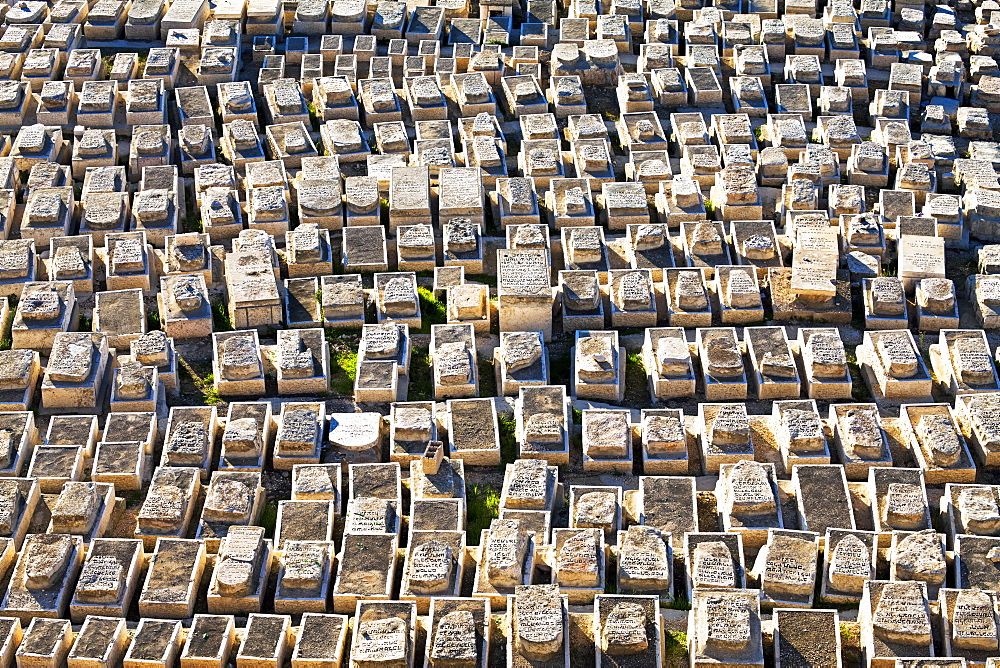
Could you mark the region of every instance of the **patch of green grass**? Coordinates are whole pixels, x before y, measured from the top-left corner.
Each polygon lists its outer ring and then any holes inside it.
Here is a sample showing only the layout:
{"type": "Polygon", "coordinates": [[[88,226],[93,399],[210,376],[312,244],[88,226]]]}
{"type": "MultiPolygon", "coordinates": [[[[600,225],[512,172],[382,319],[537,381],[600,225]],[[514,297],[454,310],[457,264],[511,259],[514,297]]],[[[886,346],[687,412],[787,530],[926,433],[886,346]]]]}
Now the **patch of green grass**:
{"type": "Polygon", "coordinates": [[[898,275],[898,271],[897,262],[894,260],[884,263],[881,268],[880,275],[884,277],[894,277],[898,275]]]}
{"type": "Polygon", "coordinates": [[[870,391],[862,376],[856,353],[857,345],[847,345],[845,347],[847,366],[851,376],[852,382],[852,396],[854,400],[862,402],[871,400],[872,396],[870,391]]]}
{"type": "Polygon", "coordinates": [[[84,315],[80,315],[78,323],[78,331],[84,332],[88,332],[93,331],[93,323],[92,318],[84,315]]]}
{"type": "Polygon", "coordinates": [[[551,383],[559,379],[570,379],[571,360],[568,348],[562,349],[556,353],[550,347],[549,351],[550,379],[551,383]]]}
{"type": "Polygon", "coordinates": [[[278,500],[268,500],[262,511],[260,519],[260,526],[264,527],[266,537],[270,538],[274,538],[278,508],[278,500]]]}
{"type": "Polygon", "coordinates": [[[465,278],[467,282],[482,283],[494,288],[497,287],[497,276],[494,274],[466,274],[465,278]]]}
{"type": "Polygon", "coordinates": [[[667,631],[664,646],[664,665],[670,668],[680,668],[688,665],[687,636],[685,632],[677,631],[667,631]]]}
{"type": "Polygon", "coordinates": [[[215,332],[233,331],[233,323],[226,304],[224,301],[212,301],[213,328],[215,332]]]}
{"type": "Polygon", "coordinates": [[[582,425],[582,410],[576,408],[572,408],[572,421],[574,425],[582,425]]]}
{"type": "Polygon", "coordinates": [[[192,232],[203,233],[203,224],[199,210],[195,209],[183,219],[183,229],[187,232],[192,232]]]}
{"type": "Polygon", "coordinates": [[[479,396],[484,397],[492,397],[497,395],[496,378],[493,359],[479,358],[477,364],[478,370],[479,392],[479,396]]]}
{"type": "Polygon", "coordinates": [[[411,357],[409,375],[409,381],[407,401],[429,401],[434,399],[433,386],[432,360],[428,348],[414,348],[411,357]]]}
{"type": "Polygon", "coordinates": [[[330,372],[332,389],[339,394],[352,396],[356,377],[358,355],[356,351],[342,350],[335,352],[331,352],[331,367],[330,372]]]}
{"type": "Polygon", "coordinates": [[[205,404],[212,405],[222,403],[217,390],[214,385],[214,374],[210,373],[200,380],[200,384],[197,380],[196,385],[201,393],[205,404]]]}
{"type": "Polygon", "coordinates": [[[326,333],[330,351],[331,366],[330,370],[331,388],[334,392],[343,395],[352,395],[356,376],[358,352],[361,330],[355,328],[326,333]]]}
{"type": "Polygon", "coordinates": [[[610,110],[603,110],[602,114],[606,120],[614,122],[618,121],[620,117],[616,111],[610,110]]]}
{"type": "Polygon", "coordinates": [[[501,461],[504,466],[515,461],[518,455],[518,448],[516,438],[516,421],[514,415],[504,412],[497,413],[501,456],[501,461]]]}
{"type": "Polygon", "coordinates": [[[707,214],[710,215],[715,212],[715,206],[714,202],[710,199],[704,199],[704,206],[707,214]]]}
{"type": "Polygon", "coordinates": [[[420,333],[429,333],[432,325],[437,324],[447,324],[447,309],[445,303],[437,299],[432,290],[425,287],[418,287],[418,296],[420,301],[421,319],[420,333]]]}
{"type": "Polygon", "coordinates": [[[498,517],[500,494],[494,485],[483,483],[473,483],[466,489],[467,509],[467,545],[479,545],[482,530],[489,528],[492,520],[498,517]]]}
{"type": "Polygon", "coordinates": [[[651,396],[649,390],[647,376],[641,354],[637,352],[627,353],[626,360],[625,385],[624,396],[625,405],[635,408],[649,407],[651,403],[651,396]]]}
{"type": "Polygon", "coordinates": [[[681,592],[668,601],[661,601],[660,606],[662,609],[666,609],[683,611],[687,611],[691,609],[691,605],[687,598],[685,593],[681,592]]]}
{"type": "Polygon", "coordinates": [[[486,43],[496,45],[505,46],[507,45],[507,41],[503,39],[497,38],[493,38],[495,39],[491,39],[486,43]]]}
{"type": "Polygon", "coordinates": [[[153,331],[161,329],[160,313],[156,309],[147,311],[147,315],[146,319],[147,323],[147,331],[153,331]]]}

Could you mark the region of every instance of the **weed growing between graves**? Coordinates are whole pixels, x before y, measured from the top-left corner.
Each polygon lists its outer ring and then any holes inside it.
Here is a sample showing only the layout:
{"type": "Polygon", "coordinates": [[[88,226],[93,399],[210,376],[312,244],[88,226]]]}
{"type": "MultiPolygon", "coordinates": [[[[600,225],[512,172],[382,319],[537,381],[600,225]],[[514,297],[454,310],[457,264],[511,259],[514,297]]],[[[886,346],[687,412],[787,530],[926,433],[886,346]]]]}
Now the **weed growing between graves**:
{"type": "Polygon", "coordinates": [[[518,453],[518,449],[516,439],[516,421],[514,415],[502,412],[498,414],[498,422],[501,457],[501,461],[504,466],[513,462],[517,459],[518,453]]]}
{"type": "Polygon", "coordinates": [[[688,665],[687,636],[685,632],[677,631],[666,631],[664,647],[664,665],[671,668],[680,668],[688,665]]]}
{"type": "Polygon", "coordinates": [[[233,324],[225,301],[212,301],[213,331],[218,332],[233,331],[233,324]]]}
{"type": "Polygon", "coordinates": [[[435,324],[447,324],[447,311],[445,303],[437,299],[434,295],[432,290],[425,287],[418,287],[418,294],[422,319],[420,333],[430,333],[431,326],[435,324]]]}
{"type": "Polygon", "coordinates": [[[334,392],[344,395],[352,395],[356,376],[358,352],[347,349],[331,350],[330,385],[334,392]]]}
{"type": "Polygon", "coordinates": [[[633,408],[644,408],[651,406],[651,400],[647,378],[641,354],[637,352],[627,353],[626,360],[625,383],[624,405],[633,408]]]}
{"type": "Polygon", "coordinates": [[[434,399],[433,383],[432,362],[428,348],[415,346],[411,356],[409,375],[408,401],[429,401],[434,399]]]}
{"type": "Polygon", "coordinates": [[[500,493],[494,486],[484,483],[473,483],[466,489],[467,501],[467,545],[479,545],[482,530],[489,528],[492,520],[498,517],[500,493]]]}

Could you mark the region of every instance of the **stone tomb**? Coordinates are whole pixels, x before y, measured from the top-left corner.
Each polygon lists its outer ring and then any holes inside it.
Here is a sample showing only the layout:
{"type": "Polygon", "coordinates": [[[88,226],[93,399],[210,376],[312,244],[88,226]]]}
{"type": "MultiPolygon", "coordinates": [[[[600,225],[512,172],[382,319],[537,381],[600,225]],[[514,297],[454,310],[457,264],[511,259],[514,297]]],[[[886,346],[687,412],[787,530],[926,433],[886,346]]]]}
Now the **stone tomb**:
{"type": "Polygon", "coordinates": [[[136,590],[143,560],[142,541],[135,539],[97,538],[91,541],[86,560],[83,565],[69,608],[71,618],[77,623],[92,615],[102,615],[110,617],[120,617],[126,615],[136,590]]]}
{"type": "Polygon", "coordinates": [[[277,372],[277,386],[279,395],[288,395],[322,393],[329,390],[329,346],[322,328],[312,329],[300,329],[282,330],[277,333],[277,359],[273,361],[277,372]]]}
{"type": "Polygon", "coordinates": [[[80,535],[83,539],[85,544],[89,544],[94,538],[101,538],[108,529],[114,508],[114,486],[110,484],[79,481],[71,481],[63,484],[61,491],[50,507],[51,518],[46,533],[62,533],[80,535]]]}
{"type": "Polygon", "coordinates": [[[272,428],[272,408],[269,402],[233,402],[229,404],[225,428],[223,432],[219,466],[219,470],[259,470],[263,468],[265,451],[269,442],[272,428]]]}
{"type": "MultiPolygon", "coordinates": [[[[352,197],[362,197],[357,193],[352,193],[351,176],[347,180],[347,225],[344,229],[344,243],[341,261],[345,272],[369,273],[389,270],[388,252],[386,248],[385,228],[375,223],[367,222],[363,224],[354,221],[356,216],[352,216],[352,197]]],[[[373,183],[374,207],[378,207],[378,189],[373,183]]],[[[360,185],[355,189],[361,189],[360,185]]]]}
{"type": "Polygon", "coordinates": [[[986,466],[995,465],[1000,459],[1000,432],[995,418],[1000,415],[1000,395],[992,393],[985,393],[981,395],[959,395],[955,402],[956,412],[962,427],[962,432],[968,445],[980,464],[986,466]]]}
{"type": "Polygon", "coordinates": [[[802,360],[802,379],[805,385],[806,395],[811,399],[851,399],[853,387],[852,380],[847,364],[846,350],[838,329],[833,328],[798,328],[798,347],[802,360]]]}
{"type": "Polygon", "coordinates": [[[214,471],[207,489],[205,500],[195,538],[203,539],[208,549],[215,553],[218,549],[220,540],[226,537],[231,527],[256,524],[263,506],[264,494],[261,484],[261,473],[256,471],[214,471]]]}
{"type": "Polygon", "coordinates": [[[516,396],[521,386],[548,385],[548,355],[541,332],[501,332],[500,337],[500,346],[494,349],[493,356],[497,379],[497,388],[502,396],[516,396]]]}
{"type": "Polygon", "coordinates": [[[192,539],[157,538],[156,545],[138,602],[140,615],[144,617],[153,617],[171,619],[183,619],[193,616],[195,602],[206,563],[205,541],[192,539]]]}
{"type": "Polygon", "coordinates": [[[683,328],[677,327],[668,328],[646,328],[642,351],[643,363],[646,370],[651,394],[658,399],[694,396],[696,389],[696,380],[689,346],[683,328]]]}
{"type": "Polygon", "coordinates": [[[76,328],[78,317],[74,284],[68,281],[24,283],[11,326],[12,347],[16,349],[33,349],[43,352],[49,352],[52,348],[56,335],[76,328]]]}
{"type": "Polygon", "coordinates": [[[292,500],[327,500],[332,502],[334,514],[339,516],[342,504],[341,487],[341,466],[338,462],[331,464],[302,464],[294,466],[292,472],[292,500]]]}
{"type": "Polygon", "coordinates": [[[747,355],[753,364],[753,377],[757,392],[757,398],[761,400],[787,398],[797,398],[800,394],[800,384],[797,366],[783,327],[746,327],[744,336],[747,348],[747,355]]]}
{"type": "Polygon", "coordinates": [[[657,596],[599,594],[595,599],[593,624],[596,648],[596,665],[602,668],[620,666],[625,661],[633,662],[637,665],[657,666],[661,664],[663,634],[657,596]]]}
{"type": "Polygon", "coordinates": [[[393,665],[412,668],[416,649],[417,621],[416,604],[408,602],[358,601],[355,612],[355,625],[351,641],[350,667],[355,668],[376,665],[393,665]]]}
{"type": "MultiPolygon", "coordinates": [[[[274,612],[280,614],[296,614],[304,612],[325,612],[332,579],[332,570],[334,547],[332,542],[312,541],[288,541],[278,559],[279,567],[274,598],[274,612]]],[[[359,546],[369,547],[364,541],[358,541],[359,546]]]]}
{"type": "Polygon", "coordinates": [[[125,618],[88,616],[85,620],[70,649],[66,661],[68,666],[92,666],[99,668],[117,664],[123,658],[129,638],[125,618]]]}
{"type": "Polygon", "coordinates": [[[878,400],[896,402],[904,400],[915,401],[930,400],[932,380],[911,332],[903,330],[892,330],[888,331],[865,331],[863,344],[857,349],[857,355],[865,381],[878,400]]]}
{"type": "Polygon", "coordinates": [[[511,637],[507,645],[507,665],[513,668],[526,668],[539,665],[564,666],[570,663],[570,645],[568,597],[560,592],[558,585],[523,585],[515,588],[515,592],[511,599],[510,621],[511,637]]]}
{"type": "MultiPolygon", "coordinates": [[[[8,351],[0,351],[0,411],[24,411],[31,407],[38,384],[38,380],[41,375],[40,356],[38,351],[14,348],[8,351]]],[[[8,457],[14,457],[17,453],[8,451],[8,457]]],[[[0,471],[7,467],[2,465],[0,471]]]]}
{"type": "Polygon", "coordinates": [[[433,498],[465,498],[465,469],[463,460],[452,460],[443,456],[444,448],[441,442],[430,442],[425,450],[422,458],[410,460],[410,485],[412,499],[433,498]]]}
{"type": "Polygon", "coordinates": [[[569,431],[571,423],[570,407],[567,401],[565,385],[529,386],[521,387],[515,405],[516,433],[519,446],[519,458],[543,459],[554,465],[569,463],[569,431]]]}
{"type": "Polygon", "coordinates": [[[956,417],[949,404],[903,404],[900,409],[901,435],[906,443],[911,444],[919,466],[923,470],[927,484],[936,485],[946,483],[971,483],[975,481],[975,466],[956,417]]]}
{"type": "MultiPolygon", "coordinates": [[[[491,325],[493,307],[489,297],[489,285],[462,282],[457,284],[447,286],[444,291],[447,308],[448,324],[471,323],[477,333],[488,331],[491,325]]],[[[436,275],[442,270],[451,269],[438,267],[436,275]]],[[[458,271],[464,271],[464,267],[457,266],[458,271]]]]}
{"type": "Polygon", "coordinates": [[[429,444],[438,441],[438,424],[434,412],[434,402],[396,402],[391,405],[389,418],[390,424],[390,461],[404,462],[422,458],[429,444]]]}
{"type": "Polygon", "coordinates": [[[324,326],[331,329],[354,328],[364,326],[366,298],[363,288],[360,274],[345,274],[347,275],[325,276],[321,278],[321,303],[324,326]]]}
{"type": "Polygon", "coordinates": [[[289,616],[251,613],[248,617],[243,640],[237,652],[237,661],[243,665],[247,664],[273,668],[279,668],[285,664],[291,649],[292,639],[289,616]]]}
{"type": "Polygon", "coordinates": [[[272,467],[277,470],[291,470],[295,464],[319,464],[326,423],[325,402],[283,402],[277,421],[278,426],[272,458],[272,467]]]}
{"type": "Polygon", "coordinates": [[[655,594],[658,598],[668,601],[673,599],[673,554],[670,534],[663,535],[657,528],[640,525],[632,525],[627,530],[618,532],[617,555],[617,578],[618,590],[624,593],[642,594],[646,593],[655,594]]]}
{"type": "Polygon", "coordinates": [[[421,308],[418,296],[416,274],[412,272],[398,272],[396,273],[379,273],[375,275],[374,280],[376,297],[375,301],[377,321],[381,323],[390,320],[405,324],[417,330],[421,327],[421,308]]]}
{"type": "Polygon", "coordinates": [[[234,617],[227,615],[197,614],[193,618],[190,630],[180,655],[183,665],[202,666],[206,668],[217,668],[223,665],[230,655],[235,639],[234,617]]]}
{"type": "Polygon", "coordinates": [[[997,487],[988,485],[970,485],[947,483],[940,502],[942,515],[947,519],[947,533],[951,536],[962,534],[989,536],[1000,534],[1000,499],[997,494],[997,487]]]}
{"type": "Polygon", "coordinates": [[[335,615],[308,612],[302,615],[294,648],[291,657],[291,665],[296,668],[315,668],[321,665],[340,665],[343,659],[347,635],[348,619],[346,615],[335,615]]]}
{"type": "Polygon", "coordinates": [[[898,277],[887,276],[872,278],[864,278],[862,284],[862,292],[865,315],[865,329],[878,330],[908,329],[909,325],[909,308],[903,283],[898,277]]]}
{"type": "Polygon", "coordinates": [[[861,625],[861,640],[865,662],[874,668],[887,668],[895,665],[896,657],[929,656],[933,654],[932,629],[925,582],[890,582],[871,580],[865,584],[863,598],[859,612],[859,621],[861,625]]]}
{"type": "Polygon", "coordinates": [[[460,593],[465,556],[465,531],[411,531],[408,539],[409,543],[407,549],[399,595],[401,601],[415,601],[418,613],[428,613],[432,600],[439,596],[458,596],[460,593]]]}
{"type": "MultiPolygon", "coordinates": [[[[15,659],[18,666],[44,666],[64,664],[72,643],[73,635],[70,624],[67,620],[41,618],[41,616],[31,620],[22,637],[21,642],[15,653],[15,659]]],[[[21,621],[27,623],[27,619],[21,621]]]]}
{"type": "Polygon", "coordinates": [[[110,233],[105,236],[105,250],[103,257],[105,266],[107,290],[116,290],[140,288],[147,294],[157,284],[152,280],[156,273],[153,268],[152,247],[146,243],[146,232],[141,231],[110,233]]]}
{"type": "Polygon", "coordinates": [[[726,591],[703,590],[694,592],[691,612],[688,616],[688,649],[692,667],[725,665],[730,666],[763,666],[764,662],[761,635],[760,602],[760,592],[756,590],[735,589],[726,591]]]}
{"type": "Polygon", "coordinates": [[[798,525],[802,530],[818,533],[822,542],[828,528],[856,529],[852,499],[843,467],[836,464],[796,464],[791,467],[791,481],[795,499],[798,518],[798,525]]]}
{"type": "Polygon", "coordinates": [[[869,469],[868,498],[872,499],[871,509],[875,531],[880,532],[880,544],[888,541],[890,531],[918,531],[931,528],[931,521],[929,504],[925,488],[924,473],[920,468],[893,468],[873,468],[869,469]]]}
{"type": "Polygon", "coordinates": [[[608,275],[611,309],[611,323],[614,328],[655,327],[657,320],[657,300],[654,288],[653,272],[647,269],[631,269],[627,270],[610,270],[608,275]]]}
{"type": "Polygon", "coordinates": [[[632,451],[633,431],[628,410],[585,409],[582,413],[582,432],[583,466],[585,471],[609,471],[632,472],[632,451]]]}
{"type": "Polygon", "coordinates": [[[123,290],[111,290],[95,293],[95,305],[93,311],[93,330],[107,335],[108,346],[117,350],[127,350],[131,342],[146,333],[147,323],[145,304],[142,291],[137,288],[123,290]]]}
{"type": "Polygon", "coordinates": [[[154,472],[145,499],[138,512],[135,536],[143,540],[144,549],[151,551],[160,537],[182,537],[186,535],[193,515],[195,503],[201,488],[201,477],[198,468],[191,467],[160,466],[154,472]]]}
{"type": "Polygon", "coordinates": [[[478,396],[479,381],[474,327],[470,324],[441,324],[431,326],[431,337],[430,354],[433,360],[434,394],[436,399],[446,399],[472,397],[478,396]]]}
{"type": "Polygon", "coordinates": [[[939,382],[952,395],[970,394],[978,392],[995,392],[1000,390],[1000,384],[991,355],[985,332],[980,330],[941,329],[939,336],[939,342],[929,347],[932,368],[939,382]]]}
{"type": "MultiPolygon", "coordinates": [[[[21,547],[28,532],[36,507],[41,498],[39,481],[29,478],[15,478],[5,477],[0,479],[0,507],[6,509],[0,525],[0,543],[3,556],[0,562],[7,561],[7,556],[13,559],[13,551],[21,547]]],[[[4,565],[5,570],[9,563],[4,565]]]]}
{"type": "Polygon", "coordinates": [[[718,473],[722,464],[732,464],[754,457],[754,448],[749,420],[745,404],[736,403],[728,404],[699,403],[698,421],[703,465],[705,473],[718,473]]]}
{"type": "Polygon", "coordinates": [[[745,324],[764,321],[764,309],[757,272],[744,266],[736,266],[720,265],[715,268],[715,278],[712,287],[720,306],[722,324],[745,324]]]}
{"type": "Polygon", "coordinates": [[[709,401],[730,400],[745,400],[747,396],[747,378],[740,345],[735,328],[697,328],[695,334],[696,342],[704,383],[705,398],[709,401]]]}
{"type": "Polygon", "coordinates": [[[571,485],[569,501],[569,525],[573,528],[597,528],[602,530],[605,537],[610,540],[615,538],[622,524],[622,511],[623,497],[621,488],[606,486],[593,486],[571,485]]]}
{"type": "Polygon", "coordinates": [[[971,665],[989,665],[989,657],[995,657],[998,650],[998,624],[996,608],[996,593],[987,591],[973,590],[941,589],[938,596],[943,630],[944,653],[949,656],[962,657],[971,665]]]}
{"type": "Polygon", "coordinates": [[[768,531],[767,541],[759,551],[751,575],[753,579],[761,588],[761,604],[764,609],[785,608],[811,608],[813,603],[819,548],[819,534],[813,532],[772,529],[768,531]]]}
{"type": "Polygon", "coordinates": [[[217,408],[213,406],[191,407],[178,406],[171,408],[167,423],[160,462],[160,466],[199,467],[202,480],[207,480],[215,452],[215,443],[218,426],[217,408]]]}
{"type": "Polygon", "coordinates": [[[5,616],[19,618],[23,624],[36,617],[66,617],[69,599],[73,592],[68,583],[75,581],[80,570],[84,549],[82,537],[65,534],[32,534],[27,537],[18,557],[0,608],[5,616]]]}
{"type": "Polygon", "coordinates": [[[929,597],[936,598],[940,587],[944,585],[947,572],[947,562],[945,550],[945,535],[936,533],[932,528],[916,532],[893,532],[887,559],[889,567],[889,579],[895,581],[919,581],[926,584],[929,597]]]}
{"type": "Polygon", "coordinates": [[[621,402],[624,396],[625,384],[625,358],[622,348],[619,344],[617,331],[587,331],[575,331],[575,344],[571,350],[573,387],[573,397],[580,399],[589,399],[607,402],[621,402]]]}
{"type": "Polygon", "coordinates": [[[866,480],[870,469],[877,467],[891,467],[893,462],[886,436],[883,430],[879,410],[874,402],[860,404],[841,404],[831,405],[829,419],[834,431],[834,442],[838,460],[843,466],[848,480],[866,480]]]}
{"type": "Polygon", "coordinates": [[[243,614],[261,611],[262,598],[272,565],[272,541],[264,539],[264,528],[253,526],[234,526],[218,544],[218,554],[209,584],[207,599],[209,611],[215,614],[243,614]]]}
{"type": "Polygon", "coordinates": [[[751,549],[765,545],[769,529],[781,529],[784,525],[774,466],[744,459],[735,464],[721,464],[716,489],[716,496],[718,500],[719,525],[724,531],[740,533],[744,544],[751,549]]]}
{"type": "Polygon", "coordinates": [[[223,396],[263,396],[265,392],[265,378],[260,346],[256,329],[247,331],[223,332],[212,333],[214,353],[213,368],[214,388],[223,396]]]}
{"type": "Polygon", "coordinates": [[[940,331],[946,329],[957,329],[959,325],[958,301],[954,282],[945,278],[926,278],[916,282],[915,298],[918,314],[918,328],[922,331],[940,331]]]}
{"type": "MultiPolygon", "coordinates": [[[[587,270],[568,271],[560,270],[558,276],[559,283],[558,291],[562,313],[563,332],[573,332],[581,330],[598,329],[605,327],[604,300],[600,276],[597,271],[587,270]]],[[[520,230],[532,227],[526,225],[516,228],[520,230]]],[[[547,239],[547,234],[544,230],[540,233],[547,239]]]]}
{"type": "Polygon", "coordinates": [[[499,325],[500,332],[541,331],[545,340],[550,340],[552,333],[552,316],[553,290],[551,284],[549,263],[544,250],[538,249],[508,250],[497,250],[499,325]]]}
{"type": "Polygon", "coordinates": [[[108,388],[111,384],[109,378],[112,366],[109,362],[108,341],[104,333],[61,332],[56,334],[41,386],[41,410],[49,412],[70,408],[75,413],[94,414],[103,412],[108,388]]]}
{"type": "Polygon", "coordinates": [[[773,436],[777,442],[786,471],[791,471],[793,466],[799,464],[830,464],[830,452],[825,435],[825,425],[818,411],[815,400],[795,400],[774,401],[769,427],[773,436]]]}
{"type": "Polygon", "coordinates": [[[811,610],[779,609],[772,616],[775,625],[774,638],[775,668],[782,668],[787,666],[814,665],[839,666],[841,661],[841,642],[839,614],[836,610],[811,610]]]}
{"type": "Polygon", "coordinates": [[[169,665],[175,662],[180,651],[181,633],[183,627],[180,622],[157,619],[141,619],[132,637],[126,652],[123,664],[129,668],[150,668],[165,664],[169,665]]]}
{"type": "Polygon", "coordinates": [[[490,528],[482,531],[473,589],[473,597],[488,599],[491,610],[507,610],[509,597],[516,592],[518,587],[531,584],[533,579],[537,533],[527,531],[518,519],[493,519],[490,528]]]}
{"type": "Polygon", "coordinates": [[[433,597],[430,603],[430,612],[424,658],[425,665],[429,668],[445,668],[456,665],[472,668],[486,668],[489,652],[490,626],[490,608],[489,601],[472,598],[433,597]]]}

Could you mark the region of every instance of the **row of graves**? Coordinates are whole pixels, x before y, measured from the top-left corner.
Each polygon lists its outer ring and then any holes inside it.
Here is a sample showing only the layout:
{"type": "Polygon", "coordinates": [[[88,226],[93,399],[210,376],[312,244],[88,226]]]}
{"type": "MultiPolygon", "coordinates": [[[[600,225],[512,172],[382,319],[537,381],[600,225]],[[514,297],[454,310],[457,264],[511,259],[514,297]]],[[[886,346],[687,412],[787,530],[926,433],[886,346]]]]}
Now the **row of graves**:
{"type": "MultiPolygon", "coordinates": [[[[764,655],[795,664],[841,666],[840,614],[856,606],[865,665],[892,666],[902,658],[944,656],[986,667],[998,652],[995,552],[1000,552],[998,487],[970,482],[936,483],[923,468],[893,467],[891,461],[868,464],[866,476],[848,475],[846,466],[802,460],[788,474],[777,465],[734,456],[711,477],[639,475],[636,486],[573,484],[550,459],[528,452],[505,467],[497,517],[470,543],[465,461],[432,440],[420,454],[391,456],[388,463],[292,463],[291,499],[279,501],[273,534],[262,526],[262,474],[273,418],[258,403],[233,403],[223,429],[215,409],[175,408],[137,516],[132,537],[111,536],[116,483],[75,480],[56,486],[40,477],[5,477],[0,489],[8,512],[2,540],[5,590],[0,609],[4,657],[48,665],[199,662],[222,666],[232,658],[272,665],[395,665],[483,666],[497,659],[511,665],[564,665],[576,656],[596,656],[600,665],[661,665],[666,626],[678,620],[662,609],[690,600],[686,626],[691,664],[764,665],[764,655]],[[214,471],[175,454],[190,453],[199,429],[204,448],[221,430],[222,454],[214,471]],[[37,509],[48,506],[48,527],[37,533],[37,509]],[[573,627],[583,627],[587,643],[570,642],[573,627]],[[704,512],[704,493],[714,497],[711,514],[704,512]]],[[[332,449],[382,449],[387,444],[379,413],[317,414],[315,407],[286,403],[274,439],[272,466],[287,469],[277,456],[293,431],[322,430],[332,449]]],[[[887,449],[874,406],[852,405],[853,434],[868,427],[887,449]]],[[[399,407],[388,438],[413,437],[418,407],[399,407]]],[[[68,436],[80,428],[81,417],[66,416],[57,429],[68,436]]],[[[678,429],[675,416],[646,416],[645,422],[678,429]]],[[[147,414],[110,414],[110,422],[149,420],[147,414]]],[[[585,413],[584,438],[592,424],[585,413]]]]}

